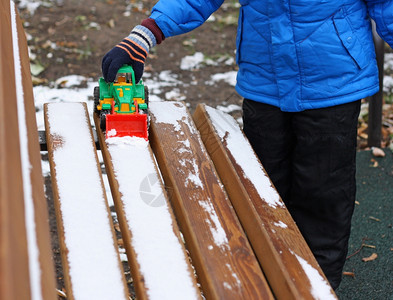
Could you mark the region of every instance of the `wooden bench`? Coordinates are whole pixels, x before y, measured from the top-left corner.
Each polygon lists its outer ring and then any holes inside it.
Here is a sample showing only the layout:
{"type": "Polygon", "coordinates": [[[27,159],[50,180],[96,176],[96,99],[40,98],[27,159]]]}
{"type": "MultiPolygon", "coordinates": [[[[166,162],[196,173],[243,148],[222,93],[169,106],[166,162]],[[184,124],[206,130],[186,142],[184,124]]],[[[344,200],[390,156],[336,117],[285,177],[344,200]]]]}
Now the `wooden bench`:
{"type": "MultiPolygon", "coordinates": [[[[98,126],[97,134],[104,159],[122,235],[138,299],[201,299],[202,295],[207,299],[337,299],[296,226],[238,126],[231,117],[212,108],[200,105],[192,117],[182,102],[151,102],[150,143],[130,138],[105,140],[98,126]],[[238,154],[238,146],[246,155],[238,154]]],[[[0,154],[0,227],[0,299],[56,299],[55,276],[51,254],[47,207],[43,187],[35,113],[26,42],[21,24],[12,2],[2,0],[0,8],[0,75],[0,154]]],[[[127,299],[129,295],[122,266],[97,156],[97,151],[85,103],[52,103],[45,106],[46,131],[67,299],[127,299]]]]}

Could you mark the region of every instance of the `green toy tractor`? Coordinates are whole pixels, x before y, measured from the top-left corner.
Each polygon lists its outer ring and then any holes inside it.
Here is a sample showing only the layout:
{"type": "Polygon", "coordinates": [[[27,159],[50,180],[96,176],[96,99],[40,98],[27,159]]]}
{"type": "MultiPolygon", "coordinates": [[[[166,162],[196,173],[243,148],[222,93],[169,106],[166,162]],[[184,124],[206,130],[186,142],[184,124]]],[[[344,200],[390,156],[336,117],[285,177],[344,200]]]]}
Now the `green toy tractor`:
{"type": "Polygon", "coordinates": [[[124,65],[118,71],[116,78],[114,82],[108,83],[102,78],[99,79],[99,86],[95,87],[94,92],[94,111],[100,116],[100,126],[102,131],[106,133],[106,138],[113,137],[117,137],[132,136],[141,137],[148,140],[148,91],[141,80],[135,84],[135,75],[132,67],[128,65],[124,65]]]}

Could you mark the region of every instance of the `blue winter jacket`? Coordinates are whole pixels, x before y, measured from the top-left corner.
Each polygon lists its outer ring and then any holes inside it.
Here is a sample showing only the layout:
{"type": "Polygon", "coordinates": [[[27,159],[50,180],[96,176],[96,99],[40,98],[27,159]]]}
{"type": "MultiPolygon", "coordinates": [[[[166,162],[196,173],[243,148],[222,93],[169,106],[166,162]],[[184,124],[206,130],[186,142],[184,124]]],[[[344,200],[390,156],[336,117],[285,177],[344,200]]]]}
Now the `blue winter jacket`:
{"type": "MultiPolygon", "coordinates": [[[[240,0],[241,5],[238,24],[236,61],[239,67],[236,88],[240,96],[279,107],[284,111],[293,112],[336,105],[354,101],[376,93],[379,88],[377,68],[370,21],[370,17],[374,19],[377,25],[377,30],[381,37],[392,46],[393,42],[393,0],[240,0]]],[[[154,7],[151,15],[166,37],[172,36],[187,32],[201,25],[225,0],[160,0],[154,7]]]]}

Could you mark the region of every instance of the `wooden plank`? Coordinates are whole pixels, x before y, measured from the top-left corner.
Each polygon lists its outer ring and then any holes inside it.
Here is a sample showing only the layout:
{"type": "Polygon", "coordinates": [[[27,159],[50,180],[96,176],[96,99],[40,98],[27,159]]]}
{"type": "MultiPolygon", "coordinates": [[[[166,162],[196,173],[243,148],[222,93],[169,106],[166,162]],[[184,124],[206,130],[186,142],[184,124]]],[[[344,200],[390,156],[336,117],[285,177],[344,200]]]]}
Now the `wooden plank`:
{"type": "Polygon", "coordinates": [[[18,125],[13,49],[12,44],[10,8],[10,1],[2,0],[0,3],[0,154],[0,266],[0,299],[30,299],[30,281],[28,267],[28,256],[26,230],[24,214],[24,196],[23,191],[22,168],[20,158],[19,132],[18,125]]]}
{"type": "Polygon", "coordinates": [[[47,203],[44,190],[44,182],[42,174],[40,148],[38,140],[38,132],[36,120],[35,107],[33,92],[33,87],[30,69],[30,61],[28,53],[28,47],[25,32],[15,6],[19,50],[22,85],[17,88],[23,88],[24,109],[25,113],[26,143],[29,160],[29,164],[25,167],[30,170],[30,178],[32,205],[26,204],[27,207],[32,207],[27,211],[29,220],[26,225],[36,232],[31,233],[32,237],[28,239],[29,243],[35,243],[38,250],[38,257],[34,257],[34,250],[30,250],[29,256],[30,260],[30,268],[37,268],[34,274],[30,269],[31,278],[33,299],[56,299],[56,287],[54,267],[52,258],[52,253],[50,237],[49,219],[47,203]],[[32,263],[32,259],[38,260],[32,263]],[[41,289],[37,292],[35,289],[41,289]]]}
{"type": "Polygon", "coordinates": [[[204,293],[207,299],[273,299],[272,295],[263,274],[226,194],[209,158],[198,133],[184,104],[177,102],[151,102],[149,105],[152,119],[150,127],[151,131],[149,139],[170,194],[170,199],[189,251],[204,293]]]}
{"type": "Polygon", "coordinates": [[[95,114],[95,122],[110,184],[119,223],[130,267],[137,298],[142,299],[201,299],[200,292],[197,286],[195,277],[183,244],[178,227],[169,203],[149,143],[143,139],[130,137],[106,139],[100,128],[99,118],[95,114]]]}
{"type": "Polygon", "coordinates": [[[93,140],[86,104],[78,103],[52,103],[44,105],[45,126],[47,134],[48,151],[51,170],[51,174],[63,267],[65,284],[67,292],[67,299],[129,299],[123,269],[120,261],[117,244],[102,179],[101,172],[93,140]]]}
{"type": "Polygon", "coordinates": [[[231,116],[213,108],[202,105],[198,105],[193,117],[197,127],[220,176],[262,267],[275,296],[279,299],[336,299],[335,295],[299,230],[279,196],[239,126],[231,116]]]}
{"type": "Polygon", "coordinates": [[[1,121],[3,121],[1,139],[2,167],[0,179],[2,189],[1,202],[1,225],[2,230],[1,247],[2,258],[6,261],[0,263],[2,267],[0,278],[1,285],[0,294],[0,299],[55,299],[55,277],[51,253],[47,206],[43,187],[44,187],[41,168],[41,159],[39,150],[35,112],[26,37],[15,4],[11,1],[2,1],[0,8],[1,17],[0,36],[1,40],[0,61],[0,88],[3,96],[1,102],[1,121]]]}

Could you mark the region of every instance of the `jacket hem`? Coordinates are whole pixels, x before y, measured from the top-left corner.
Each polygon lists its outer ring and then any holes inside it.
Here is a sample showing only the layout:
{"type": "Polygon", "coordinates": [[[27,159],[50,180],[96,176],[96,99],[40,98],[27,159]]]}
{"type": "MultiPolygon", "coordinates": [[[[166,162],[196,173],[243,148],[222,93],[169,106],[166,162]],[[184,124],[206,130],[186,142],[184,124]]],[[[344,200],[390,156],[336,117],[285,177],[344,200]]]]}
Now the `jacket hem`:
{"type": "Polygon", "coordinates": [[[374,85],[370,87],[357,92],[352,92],[348,94],[334,97],[330,97],[326,99],[322,100],[301,100],[299,103],[300,110],[296,110],[292,107],[285,107],[281,105],[279,98],[265,95],[258,94],[247,91],[243,89],[237,84],[235,88],[239,95],[243,97],[254,101],[263,103],[271,105],[278,107],[283,111],[290,112],[297,112],[309,109],[315,109],[329,107],[333,106],[347,103],[362,99],[373,95],[379,91],[379,85],[374,85]]]}

